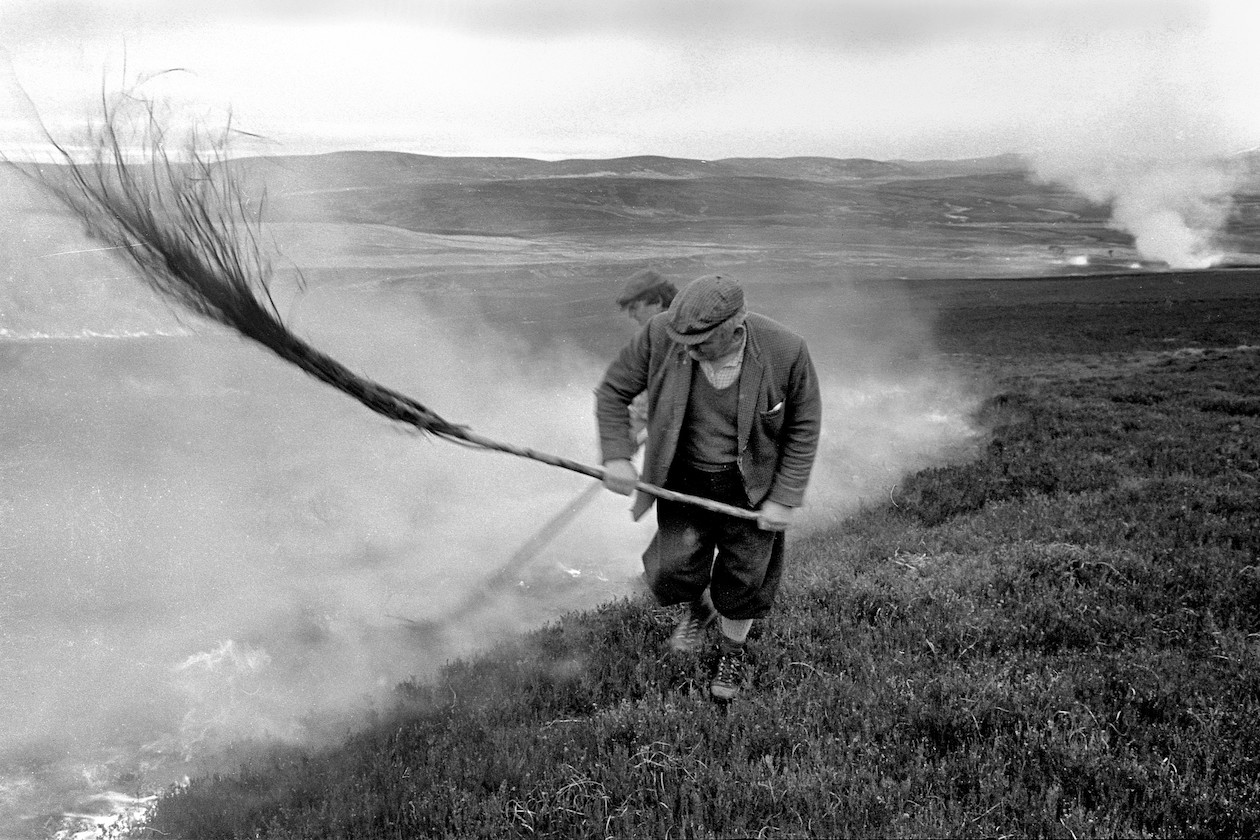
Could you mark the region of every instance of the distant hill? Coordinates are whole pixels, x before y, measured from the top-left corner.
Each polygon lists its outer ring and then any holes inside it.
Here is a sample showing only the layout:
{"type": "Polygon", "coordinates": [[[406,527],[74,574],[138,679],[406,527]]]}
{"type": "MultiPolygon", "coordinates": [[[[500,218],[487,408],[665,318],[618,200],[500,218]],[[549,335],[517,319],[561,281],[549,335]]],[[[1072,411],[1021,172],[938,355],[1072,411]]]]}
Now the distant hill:
{"type": "Polygon", "coordinates": [[[1009,156],[958,161],[884,161],[809,157],[694,160],[654,156],[546,161],[522,158],[439,157],[387,152],[341,152],[314,156],[245,159],[236,164],[269,185],[273,213],[278,219],[387,225],[424,233],[524,236],[564,232],[652,233],[665,229],[703,234],[718,226],[796,227],[825,230],[967,224],[971,212],[983,214],[986,222],[1042,223],[1098,214],[1097,210],[1069,192],[1027,179],[1021,158],[1009,156]]]}
{"type": "Polygon", "coordinates": [[[605,159],[570,159],[555,161],[510,157],[445,157],[393,152],[349,151],[305,156],[282,156],[240,159],[237,164],[252,171],[265,171],[273,182],[293,186],[316,184],[329,188],[393,183],[466,182],[474,180],[509,180],[578,177],[685,179],[724,177],[768,177],[819,182],[865,181],[904,178],[936,178],[960,175],[1023,171],[1022,159],[1014,155],[964,160],[904,161],[885,162],[866,159],[840,159],[819,157],[741,158],[701,160],[646,156],[605,159]]]}

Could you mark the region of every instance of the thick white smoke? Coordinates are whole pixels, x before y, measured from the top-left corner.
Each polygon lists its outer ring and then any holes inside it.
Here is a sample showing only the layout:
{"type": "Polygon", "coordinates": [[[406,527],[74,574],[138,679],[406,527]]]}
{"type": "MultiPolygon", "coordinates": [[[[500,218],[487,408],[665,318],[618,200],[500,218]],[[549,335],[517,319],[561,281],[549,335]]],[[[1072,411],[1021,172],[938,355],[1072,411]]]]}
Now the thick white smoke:
{"type": "Polygon", "coordinates": [[[1105,148],[1089,148],[1078,156],[1060,153],[1043,153],[1035,158],[1036,174],[1045,180],[1063,184],[1096,203],[1111,206],[1111,226],[1133,236],[1136,250],[1145,259],[1165,262],[1172,268],[1205,268],[1217,263],[1223,255],[1218,237],[1231,212],[1233,192],[1240,179],[1236,163],[1205,150],[1200,155],[1164,154],[1131,155],[1116,151],[1108,142],[1105,148]]]}
{"type": "Polygon", "coordinates": [[[1232,196],[1247,168],[1239,153],[1255,147],[1260,135],[1255,113],[1239,108],[1239,103],[1256,102],[1258,13],[1255,4],[1224,1],[1201,5],[1185,25],[1150,25],[1125,34],[1077,32],[1063,48],[1079,58],[1072,76],[1042,90],[1046,104],[1044,117],[1035,127],[1037,146],[1031,157],[1032,172],[1042,180],[1067,186],[1092,201],[1110,206],[1112,226],[1132,235],[1140,256],[1179,268],[1209,267],[1224,255],[1221,236],[1232,209],[1232,196]],[[1145,56],[1141,62],[1124,59],[1135,55],[1145,56]]]}

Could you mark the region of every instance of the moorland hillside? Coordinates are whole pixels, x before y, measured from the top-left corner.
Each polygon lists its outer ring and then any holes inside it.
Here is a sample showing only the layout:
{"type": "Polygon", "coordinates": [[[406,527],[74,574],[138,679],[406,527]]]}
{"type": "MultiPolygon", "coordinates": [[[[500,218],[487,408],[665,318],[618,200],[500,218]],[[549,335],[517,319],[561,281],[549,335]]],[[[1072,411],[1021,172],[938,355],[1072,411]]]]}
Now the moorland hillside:
{"type": "Polygon", "coordinates": [[[1260,296],[1255,271],[1171,274],[1164,289],[1190,288],[1175,301],[1140,298],[1139,278],[1113,299],[1098,295],[1108,278],[1007,283],[986,300],[976,280],[944,305],[939,338],[960,363],[994,384],[977,417],[991,432],[974,459],[923,470],[851,518],[795,539],[780,613],[755,630],[755,689],[727,708],[708,699],[706,659],[672,657],[664,651],[673,616],[639,596],[573,615],[477,657],[451,663],[436,681],[400,686],[397,710],[331,748],[243,747],[229,772],[196,778],[157,804],[150,835],[196,838],[412,837],[880,837],[1001,836],[1250,837],[1260,830],[1256,716],[1260,711],[1260,578],[1256,571],[1260,409],[1260,296]]]}

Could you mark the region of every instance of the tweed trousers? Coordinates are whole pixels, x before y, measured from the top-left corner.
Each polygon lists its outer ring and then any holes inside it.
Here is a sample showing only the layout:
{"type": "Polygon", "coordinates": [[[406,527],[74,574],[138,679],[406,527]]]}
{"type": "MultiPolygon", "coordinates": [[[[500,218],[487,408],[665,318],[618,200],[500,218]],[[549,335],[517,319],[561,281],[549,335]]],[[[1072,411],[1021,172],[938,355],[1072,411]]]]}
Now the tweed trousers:
{"type": "MultiPolygon", "coordinates": [[[[705,510],[686,503],[657,500],[657,532],[643,556],[645,578],[658,603],[665,606],[694,601],[709,587],[714,605],[720,614],[734,620],[762,618],[771,610],[782,576],[785,540],[783,531],[761,530],[754,521],[705,510]]],[[[751,509],[739,470],[735,465],[715,470],[675,464],[664,487],[678,492],[705,497],[741,508],[751,509]]]]}

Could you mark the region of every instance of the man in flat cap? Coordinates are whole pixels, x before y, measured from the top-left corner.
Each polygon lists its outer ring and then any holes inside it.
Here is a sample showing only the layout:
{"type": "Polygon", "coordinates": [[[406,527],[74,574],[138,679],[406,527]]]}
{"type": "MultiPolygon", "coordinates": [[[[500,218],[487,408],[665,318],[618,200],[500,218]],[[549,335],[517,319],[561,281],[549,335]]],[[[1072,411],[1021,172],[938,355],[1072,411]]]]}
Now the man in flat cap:
{"type": "Polygon", "coordinates": [[[616,301],[617,305],[633,320],[641,326],[645,325],[655,314],[668,309],[677,293],[676,286],[653,269],[645,268],[636,272],[629,277],[616,301]]]}
{"type": "MultiPolygon", "coordinates": [[[[653,269],[645,268],[636,272],[629,277],[616,301],[621,310],[642,328],[656,315],[668,309],[677,293],[677,287],[653,269]]],[[[629,409],[632,435],[640,444],[646,439],[647,416],[647,393],[640,393],[632,402],[629,409]]]]}
{"type": "Polygon", "coordinates": [[[646,580],[660,605],[685,605],[668,645],[681,654],[700,650],[707,628],[716,623],[719,629],[718,655],[710,688],[713,697],[726,702],[738,696],[748,671],[745,644],[752,621],[770,613],[782,574],[785,531],[802,502],[817,448],[821,425],[821,401],[816,373],[803,339],[769,318],[746,311],[742,287],[723,275],[708,275],[692,281],[680,291],[667,311],[652,318],[609,367],[596,390],[596,414],[607,489],[629,496],[640,478],[631,458],[636,449],[626,409],[640,392],[647,393],[649,417],[642,481],[758,512],[755,521],[638,493],[631,512],[637,520],[656,502],[658,530],[643,557],[646,580]]]}

